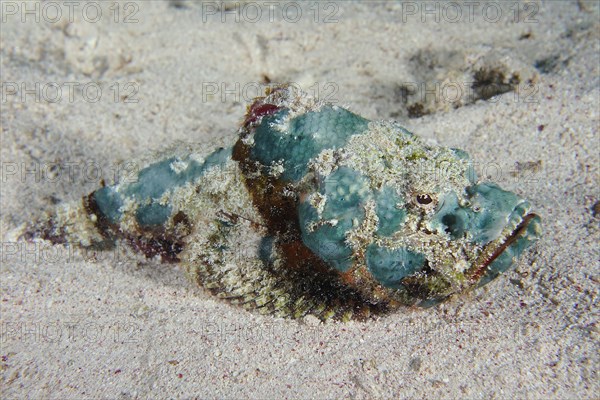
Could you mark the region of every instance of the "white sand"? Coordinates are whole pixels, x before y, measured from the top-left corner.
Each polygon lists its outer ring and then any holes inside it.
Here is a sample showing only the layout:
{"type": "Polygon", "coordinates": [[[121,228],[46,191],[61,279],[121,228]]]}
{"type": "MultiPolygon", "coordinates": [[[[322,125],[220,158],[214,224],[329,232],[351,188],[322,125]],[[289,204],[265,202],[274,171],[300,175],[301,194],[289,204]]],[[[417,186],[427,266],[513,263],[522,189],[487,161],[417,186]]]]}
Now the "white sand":
{"type": "Polygon", "coordinates": [[[536,8],[524,9],[525,3],[505,2],[501,20],[491,23],[497,2],[488,7],[485,20],[482,1],[469,21],[469,7],[461,2],[462,22],[449,23],[456,9],[445,8],[421,22],[422,3],[309,3],[295,24],[294,4],[281,2],[270,22],[268,5],[259,21],[253,22],[257,3],[248,3],[237,23],[234,14],[209,15],[216,3],[137,2],[136,22],[124,24],[125,13],[136,11],[132,4],[104,2],[101,19],[93,23],[94,9],[76,6],[73,24],[67,20],[68,5],[55,1],[64,17],[54,24],[55,9],[39,7],[40,21],[23,14],[23,3],[3,1],[0,43],[2,79],[2,143],[1,392],[2,398],[241,398],[508,398],[590,398],[598,395],[599,337],[598,333],[599,219],[591,210],[599,199],[599,12],[597,2],[535,2],[536,8]],[[310,318],[297,322],[256,315],[220,301],[190,285],[179,268],[130,257],[126,251],[92,255],[43,243],[13,242],[12,231],[59,201],[72,201],[97,188],[100,175],[111,183],[117,165],[135,155],[160,148],[176,140],[203,141],[222,136],[233,137],[246,105],[265,75],[277,82],[293,81],[332,99],[371,119],[396,118],[416,133],[441,144],[466,149],[492,179],[528,198],[542,217],[545,235],[520,261],[517,268],[483,289],[431,310],[406,310],[369,323],[321,324],[310,318]],[[446,111],[410,119],[400,93],[400,86],[426,79],[460,78],[476,63],[502,65],[535,83],[517,96],[514,92],[446,111]],[[86,96],[76,88],[71,102],[68,87],[100,81],[103,97],[93,104],[93,86],[86,96]],[[543,74],[534,68],[536,60],[554,59],[555,68],[543,74]],[[133,91],[126,83],[135,84],[137,103],[125,103],[121,97],[133,91]],[[58,85],[62,90],[61,101],[50,103],[58,85]],[[235,91],[221,99],[221,85],[235,91]],[[526,168],[515,178],[515,163],[526,168]],[[337,22],[323,23],[332,11],[337,22]],[[22,83],[33,93],[22,94],[22,83]],[[522,20],[514,20],[516,6],[522,20]]]}

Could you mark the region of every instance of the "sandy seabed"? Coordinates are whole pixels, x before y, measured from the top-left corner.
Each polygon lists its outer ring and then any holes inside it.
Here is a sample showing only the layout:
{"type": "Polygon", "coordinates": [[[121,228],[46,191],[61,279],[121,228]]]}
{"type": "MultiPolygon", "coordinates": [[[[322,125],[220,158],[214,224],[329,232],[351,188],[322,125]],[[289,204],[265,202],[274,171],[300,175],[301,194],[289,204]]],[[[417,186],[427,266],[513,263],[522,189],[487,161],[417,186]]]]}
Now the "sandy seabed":
{"type": "Polygon", "coordinates": [[[425,2],[224,2],[149,1],[127,2],[2,2],[0,46],[2,80],[1,209],[2,236],[1,291],[1,398],[388,398],[593,398],[600,392],[598,314],[600,192],[599,188],[600,32],[598,3],[590,1],[425,2]],[[326,100],[337,103],[371,119],[395,119],[429,141],[466,150],[479,162],[479,173],[529,199],[543,220],[544,236],[519,260],[517,268],[482,289],[429,310],[407,309],[367,323],[318,323],[313,319],[289,320],[257,315],[218,300],[189,283],[180,268],[134,257],[126,248],[99,254],[47,243],[18,241],[13,232],[56,204],[75,200],[123,174],[128,159],[179,140],[198,142],[234,137],[247,103],[269,82],[293,82],[326,100]],[[481,87],[502,88],[490,98],[481,87]]]}

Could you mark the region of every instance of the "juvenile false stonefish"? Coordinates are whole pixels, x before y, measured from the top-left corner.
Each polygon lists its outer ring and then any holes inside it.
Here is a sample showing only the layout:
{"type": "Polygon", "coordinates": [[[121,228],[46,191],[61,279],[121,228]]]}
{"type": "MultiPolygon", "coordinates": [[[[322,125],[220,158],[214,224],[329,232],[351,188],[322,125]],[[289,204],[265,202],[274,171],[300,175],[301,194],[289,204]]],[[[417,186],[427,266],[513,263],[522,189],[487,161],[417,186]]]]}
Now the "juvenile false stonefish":
{"type": "Polygon", "coordinates": [[[141,160],[135,179],[100,188],[74,204],[64,204],[32,228],[33,235],[58,243],[100,248],[109,246],[119,240],[148,257],[160,256],[164,262],[181,263],[191,280],[219,297],[260,312],[295,318],[311,314],[321,319],[362,319],[394,310],[401,306],[429,306],[487,283],[511,267],[519,255],[541,235],[541,222],[526,200],[491,183],[478,181],[467,153],[461,150],[428,145],[395,122],[370,121],[343,108],[318,101],[292,86],[280,86],[268,89],[264,97],[256,98],[248,108],[233,147],[178,145],[154,157],[141,160]]]}

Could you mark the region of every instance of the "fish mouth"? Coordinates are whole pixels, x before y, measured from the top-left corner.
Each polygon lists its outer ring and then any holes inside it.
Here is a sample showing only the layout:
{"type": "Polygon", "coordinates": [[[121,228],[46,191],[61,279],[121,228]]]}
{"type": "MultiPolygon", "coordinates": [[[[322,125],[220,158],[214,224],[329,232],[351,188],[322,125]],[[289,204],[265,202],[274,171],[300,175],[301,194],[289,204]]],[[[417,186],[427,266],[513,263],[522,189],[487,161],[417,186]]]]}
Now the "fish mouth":
{"type": "Polygon", "coordinates": [[[536,213],[529,213],[522,217],[520,221],[514,229],[508,229],[497,239],[485,246],[482,252],[473,265],[466,273],[467,278],[470,286],[481,286],[496,276],[493,276],[487,281],[481,282],[485,275],[490,273],[490,268],[494,262],[504,255],[510,262],[505,267],[501,266],[494,274],[497,275],[505,271],[512,263],[512,259],[520,254],[523,249],[539,238],[541,231],[541,219],[536,213]]]}
{"type": "MultiPolygon", "coordinates": [[[[473,189],[475,200],[478,204],[482,204],[490,211],[481,213],[467,209],[450,201],[436,213],[437,232],[450,230],[449,235],[470,232],[468,249],[477,253],[471,258],[466,256],[464,260],[469,265],[466,269],[456,264],[456,259],[451,252],[446,264],[440,263],[429,266],[426,261],[423,270],[402,279],[401,283],[414,298],[421,299],[417,302],[418,306],[427,307],[437,304],[450,296],[483,286],[511,268],[526,248],[541,236],[541,218],[530,210],[530,205],[527,201],[490,184],[473,189]],[[455,217],[451,221],[446,216],[455,217]]],[[[444,259],[445,252],[436,259],[444,259]]]]}

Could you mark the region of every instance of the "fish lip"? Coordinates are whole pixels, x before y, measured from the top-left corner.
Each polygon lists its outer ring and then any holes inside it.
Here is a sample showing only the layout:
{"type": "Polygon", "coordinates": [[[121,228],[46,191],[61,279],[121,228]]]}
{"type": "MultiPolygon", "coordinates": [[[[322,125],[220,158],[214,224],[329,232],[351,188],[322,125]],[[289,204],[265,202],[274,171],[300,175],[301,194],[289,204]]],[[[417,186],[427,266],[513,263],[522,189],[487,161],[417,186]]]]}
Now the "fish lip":
{"type": "Polygon", "coordinates": [[[504,236],[504,239],[498,245],[496,240],[485,247],[482,254],[489,254],[489,256],[485,256],[474,265],[467,274],[468,280],[471,285],[476,285],[483,276],[492,262],[496,259],[520,237],[526,233],[530,223],[540,216],[534,213],[527,213],[521,220],[514,230],[504,236]]]}

